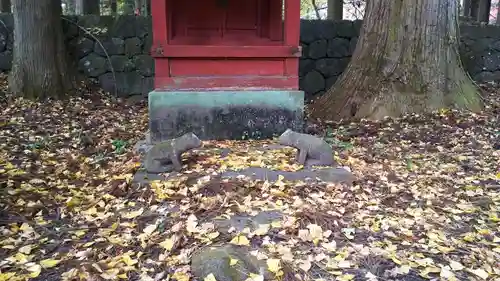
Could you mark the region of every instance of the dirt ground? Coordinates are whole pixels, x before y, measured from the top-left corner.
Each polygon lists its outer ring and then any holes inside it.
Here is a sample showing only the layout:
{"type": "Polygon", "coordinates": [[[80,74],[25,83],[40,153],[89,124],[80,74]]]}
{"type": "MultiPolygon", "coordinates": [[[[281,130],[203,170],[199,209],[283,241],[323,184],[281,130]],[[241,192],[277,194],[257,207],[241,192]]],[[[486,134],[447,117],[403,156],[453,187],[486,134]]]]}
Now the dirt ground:
{"type": "Polygon", "coordinates": [[[90,92],[68,101],[36,103],[18,98],[10,101],[0,99],[0,280],[191,280],[189,257],[196,248],[213,243],[234,243],[242,245],[256,245],[261,249],[258,254],[277,274],[286,268],[287,274],[276,279],[315,280],[500,280],[500,89],[484,85],[487,108],[482,114],[475,114],[444,109],[431,114],[406,116],[402,118],[329,125],[325,127],[327,140],[335,146],[337,160],[352,171],[357,180],[353,185],[276,181],[222,180],[215,175],[231,168],[262,167],[291,171],[302,168],[292,163],[294,149],[264,151],[251,148],[273,141],[241,141],[205,142],[206,152],[186,155],[183,176],[173,180],[154,183],[150,186],[132,184],[131,180],[139,165],[139,157],[132,147],[147,131],[147,105],[115,101],[103,94],[90,92]],[[265,210],[278,210],[285,216],[254,231],[219,233],[206,218],[241,213],[254,214],[265,210]],[[220,150],[231,148],[231,156],[220,158],[220,150]]]}

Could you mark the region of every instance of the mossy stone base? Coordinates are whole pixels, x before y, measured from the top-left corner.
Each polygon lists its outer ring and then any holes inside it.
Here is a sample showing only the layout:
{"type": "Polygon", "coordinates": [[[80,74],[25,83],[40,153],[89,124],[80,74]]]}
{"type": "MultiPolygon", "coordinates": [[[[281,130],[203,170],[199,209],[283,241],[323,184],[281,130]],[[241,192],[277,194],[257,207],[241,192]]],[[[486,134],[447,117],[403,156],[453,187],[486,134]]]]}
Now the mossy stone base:
{"type": "Polygon", "coordinates": [[[304,107],[304,91],[298,91],[164,91],[155,90],[149,94],[149,122],[151,141],[154,143],[179,136],[188,132],[193,132],[201,139],[206,140],[243,139],[265,139],[274,137],[282,133],[288,128],[297,131],[303,131],[304,107]]]}

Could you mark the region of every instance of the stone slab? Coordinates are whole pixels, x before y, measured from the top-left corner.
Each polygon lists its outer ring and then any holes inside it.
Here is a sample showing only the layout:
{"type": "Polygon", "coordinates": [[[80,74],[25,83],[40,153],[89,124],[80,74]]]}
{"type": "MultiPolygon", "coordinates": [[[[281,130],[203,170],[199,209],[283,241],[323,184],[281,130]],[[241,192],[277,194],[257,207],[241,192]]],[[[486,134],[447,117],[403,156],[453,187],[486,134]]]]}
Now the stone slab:
{"type": "Polygon", "coordinates": [[[318,181],[334,183],[342,183],[350,185],[355,181],[354,175],[349,171],[343,168],[338,167],[319,169],[314,169],[307,167],[301,170],[293,172],[294,171],[286,171],[272,170],[265,168],[255,167],[251,167],[238,171],[226,171],[220,175],[224,178],[235,178],[243,175],[255,180],[263,180],[274,181],[278,180],[279,176],[283,176],[284,180],[295,181],[318,181]]]}
{"type": "Polygon", "coordinates": [[[177,137],[188,132],[194,132],[201,140],[250,139],[265,139],[278,136],[288,128],[298,131],[303,131],[304,107],[304,91],[257,90],[239,91],[165,91],[155,90],[149,94],[148,100],[149,106],[149,126],[151,139],[153,143],[177,137]]]}

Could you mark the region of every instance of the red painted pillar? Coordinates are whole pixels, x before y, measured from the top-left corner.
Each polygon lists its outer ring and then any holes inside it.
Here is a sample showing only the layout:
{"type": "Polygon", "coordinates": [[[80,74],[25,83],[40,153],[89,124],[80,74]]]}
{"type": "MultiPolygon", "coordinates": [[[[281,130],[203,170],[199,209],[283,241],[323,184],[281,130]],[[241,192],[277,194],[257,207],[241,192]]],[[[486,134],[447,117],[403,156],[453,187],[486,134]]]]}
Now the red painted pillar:
{"type": "MultiPolygon", "coordinates": [[[[297,47],[296,54],[300,57],[301,50],[300,47],[300,0],[285,0],[284,25],[284,45],[286,46],[297,47]]],[[[299,60],[295,58],[287,58],[285,61],[285,75],[293,75],[297,73],[299,65],[299,60]]],[[[298,78],[296,82],[297,83],[296,87],[298,87],[298,78]]]]}

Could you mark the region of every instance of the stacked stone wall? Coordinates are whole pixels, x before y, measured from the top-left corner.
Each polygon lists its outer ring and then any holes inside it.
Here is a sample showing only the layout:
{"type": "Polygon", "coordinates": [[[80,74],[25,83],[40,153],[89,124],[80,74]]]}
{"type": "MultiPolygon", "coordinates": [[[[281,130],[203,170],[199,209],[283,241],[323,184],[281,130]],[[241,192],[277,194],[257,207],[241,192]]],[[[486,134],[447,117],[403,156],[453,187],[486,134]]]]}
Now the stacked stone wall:
{"type": "MultiPolygon", "coordinates": [[[[69,55],[80,73],[100,84],[105,91],[115,92],[122,97],[145,95],[154,88],[154,60],[149,54],[152,42],[152,29],[151,18],[132,16],[91,16],[67,17],[62,19],[69,55]]],[[[356,45],[362,21],[325,21],[301,20],[301,42],[303,54],[299,64],[300,88],[305,91],[307,99],[322,94],[333,85],[348,64],[356,45]]],[[[500,81],[500,27],[461,24],[460,53],[464,67],[477,82],[500,81]]],[[[12,64],[13,22],[12,15],[3,13],[0,18],[4,24],[0,25],[0,71],[5,72],[10,71],[12,64]]]]}

